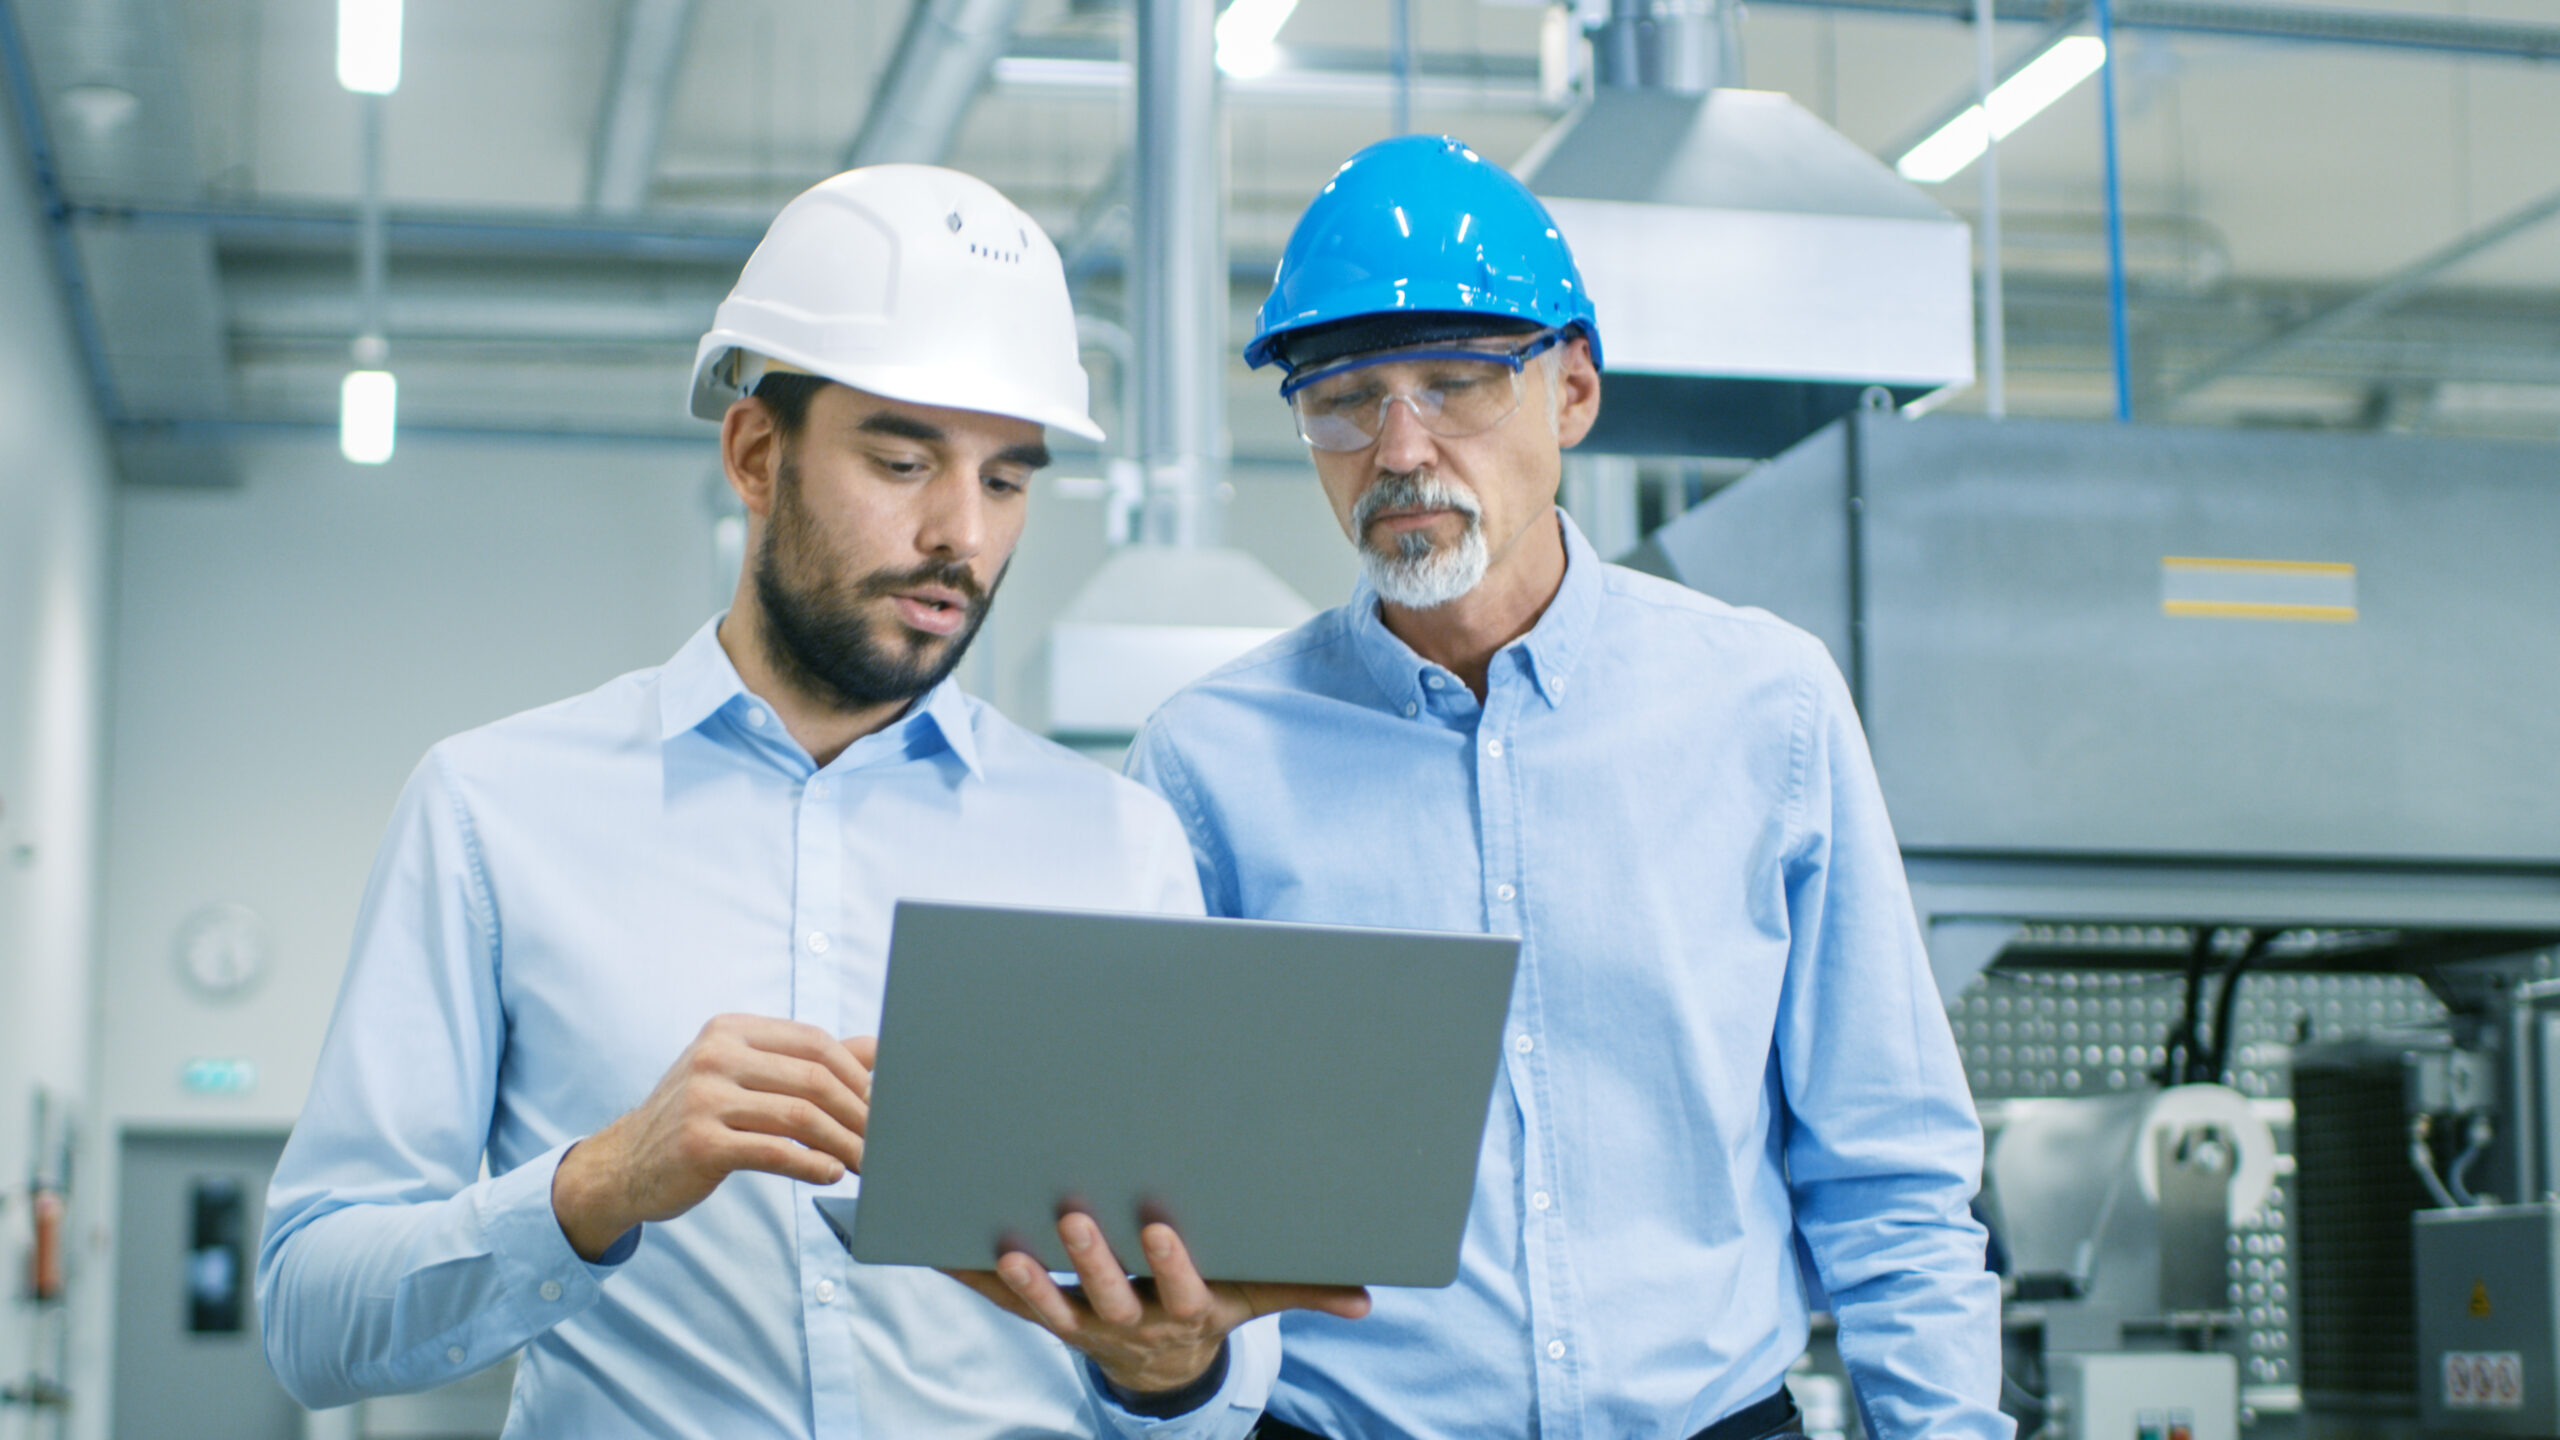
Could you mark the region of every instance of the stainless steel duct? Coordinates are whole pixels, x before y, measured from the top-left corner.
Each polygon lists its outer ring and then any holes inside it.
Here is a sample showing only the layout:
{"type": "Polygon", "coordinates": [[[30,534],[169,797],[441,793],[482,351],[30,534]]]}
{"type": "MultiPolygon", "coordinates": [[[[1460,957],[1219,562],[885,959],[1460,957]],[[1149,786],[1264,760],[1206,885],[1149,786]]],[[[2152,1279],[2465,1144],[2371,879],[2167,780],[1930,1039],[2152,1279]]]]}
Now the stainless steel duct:
{"type": "Polygon", "coordinates": [[[1050,627],[1036,683],[1046,730],[1111,760],[1147,715],[1179,687],[1308,618],[1313,608],[1251,555],[1217,545],[1217,494],[1225,471],[1223,410],[1229,278],[1222,223],[1224,150],[1218,73],[1213,57],[1214,0],[1140,0],[1136,8],[1137,76],[1132,289],[1135,303],[1139,446],[1145,488],[1134,534],[1113,533],[1117,548],[1050,627]]]}
{"type": "Polygon", "coordinates": [[[1215,0],[1143,0],[1137,7],[1137,104],[1134,213],[1141,456],[1149,478],[1139,540],[1185,545],[1215,543],[1217,528],[1209,501],[1219,480],[1228,285],[1223,232],[1223,147],[1214,46],[1215,0]]]}
{"type": "Polygon", "coordinates": [[[1593,31],[1594,78],[1600,86],[1660,90],[1689,94],[1740,83],[1739,34],[1733,23],[1734,7],[1711,0],[1612,0],[1609,18],[1593,31]]]}
{"type": "Polygon", "coordinates": [[[844,153],[843,168],[890,162],[939,163],[945,157],[961,121],[1003,50],[1020,8],[1020,0],[917,0],[896,47],[881,75],[863,126],[844,153]]]}
{"type": "Polygon", "coordinates": [[[694,14],[695,0],[625,0],[613,65],[598,123],[588,177],[587,202],[591,208],[607,213],[633,213],[645,205],[656,166],[668,107],[694,14]]]}

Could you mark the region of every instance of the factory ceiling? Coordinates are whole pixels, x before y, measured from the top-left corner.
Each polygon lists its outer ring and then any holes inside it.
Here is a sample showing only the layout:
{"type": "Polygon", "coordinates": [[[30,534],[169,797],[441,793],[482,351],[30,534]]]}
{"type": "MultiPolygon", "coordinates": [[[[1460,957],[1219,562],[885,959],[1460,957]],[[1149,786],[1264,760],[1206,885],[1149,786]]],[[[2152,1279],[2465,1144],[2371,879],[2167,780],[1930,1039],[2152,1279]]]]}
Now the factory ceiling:
{"type": "MultiPolygon", "coordinates": [[[[389,259],[385,320],[407,428],[695,438],[679,394],[691,345],[762,224],[786,197],[853,157],[932,149],[1014,194],[1061,238],[1093,325],[1106,427],[1115,423],[1129,102],[1121,57],[1127,14],[1110,0],[919,0],[954,42],[918,48],[905,0],[437,0],[408,6],[402,84],[384,103],[389,259]]],[[[2117,80],[2135,390],[2143,414],[2190,423],[2367,427],[2560,439],[2560,180],[2560,20],[2546,0],[2118,0],[2117,80]]],[[[228,437],[329,425],[355,327],[359,101],[336,84],[332,0],[3,0],[20,149],[46,166],[100,388],[137,482],[222,484],[228,437]]],[[[2001,145],[2011,413],[2095,417],[2110,409],[2100,126],[2093,83],[2031,121],[2001,145]]],[[[1389,132],[1397,96],[1390,3],[1302,0],[1279,37],[1280,67],[1228,85],[1229,239],[1239,331],[1297,210],[1343,155],[1389,132]]],[[[1891,161],[1968,99],[1975,71],[1969,0],[1759,0],[1739,22],[1745,84],[1784,92],[1868,151],[1891,161]]],[[[1412,0],[1411,122],[1516,161],[1572,104],[1540,4],[1508,0],[1412,0]]],[[[1288,455],[1286,421],[1237,365],[1229,414],[1240,456],[1288,455]]],[[[2000,0],[1997,52],[2013,60],[2080,13],[2069,0],[2000,0]]],[[[1932,191],[1950,211],[1976,218],[1978,164],[1932,191]]]]}

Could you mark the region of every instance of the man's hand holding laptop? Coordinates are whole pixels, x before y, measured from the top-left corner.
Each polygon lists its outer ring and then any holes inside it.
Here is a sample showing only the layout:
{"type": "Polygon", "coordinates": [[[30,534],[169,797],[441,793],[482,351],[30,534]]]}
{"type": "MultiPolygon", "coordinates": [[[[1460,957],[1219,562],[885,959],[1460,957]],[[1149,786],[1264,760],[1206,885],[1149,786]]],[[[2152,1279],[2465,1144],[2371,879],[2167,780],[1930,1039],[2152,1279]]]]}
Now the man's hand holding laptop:
{"type": "Polygon", "coordinates": [[[1290,1309],[1308,1309],[1355,1320],[1367,1314],[1370,1303],[1365,1288],[1298,1284],[1210,1282],[1200,1276],[1178,1234],[1168,1223],[1150,1221],[1140,1232],[1153,1283],[1130,1278],[1092,1217],[1072,1210],[1058,1220],[1058,1235],[1076,1269],[1079,1284],[1061,1288],[1038,1259],[1018,1249],[1001,1256],[994,1271],[948,1271],[995,1305],[1044,1328],[1090,1358],[1115,1387],[1132,1395],[1183,1388],[1208,1370],[1230,1331],[1258,1317],[1290,1309]]]}

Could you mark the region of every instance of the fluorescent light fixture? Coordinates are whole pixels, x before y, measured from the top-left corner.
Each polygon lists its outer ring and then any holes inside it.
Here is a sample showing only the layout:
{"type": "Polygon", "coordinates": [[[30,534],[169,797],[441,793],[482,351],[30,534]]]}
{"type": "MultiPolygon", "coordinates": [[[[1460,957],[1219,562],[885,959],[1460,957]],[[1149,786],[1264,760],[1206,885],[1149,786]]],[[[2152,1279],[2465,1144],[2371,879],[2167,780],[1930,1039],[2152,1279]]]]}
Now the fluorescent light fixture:
{"type": "Polygon", "coordinates": [[[391,372],[380,370],[355,370],[343,377],[341,393],[340,439],[342,455],[352,463],[378,465],[390,459],[394,451],[397,402],[396,379],[391,372]]]}
{"type": "Polygon", "coordinates": [[[1234,0],[1215,25],[1216,63],[1228,76],[1249,79],[1270,73],[1280,61],[1275,38],[1295,10],[1298,0],[1234,0]]]}
{"type": "Polygon", "coordinates": [[[337,76],[342,86],[352,92],[387,95],[398,89],[401,67],[402,0],[338,0],[337,76]]]}
{"type": "Polygon", "coordinates": [[[1988,98],[1988,124],[1982,104],[1970,107],[1903,155],[1895,167],[1904,178],[1923,184],[1941,183],[1957,174],[1982,155],[1993,138],[2005,138],[2101,68],[2105,60],[2105,44],[2094,36],[2064,37],[1993,90],[1988,98]]]}

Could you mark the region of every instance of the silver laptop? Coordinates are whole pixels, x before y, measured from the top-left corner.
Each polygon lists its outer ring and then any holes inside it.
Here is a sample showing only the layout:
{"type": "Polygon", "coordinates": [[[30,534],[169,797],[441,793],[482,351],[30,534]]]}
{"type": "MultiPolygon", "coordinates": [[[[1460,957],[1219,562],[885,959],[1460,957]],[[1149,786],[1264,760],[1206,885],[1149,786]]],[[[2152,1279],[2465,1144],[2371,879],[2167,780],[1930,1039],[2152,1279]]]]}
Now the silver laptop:
{"type": "Polygon", "coordinates": [[[1453,1281],[1500,1053],[1519,942],[1512,938],[1276,923],[901,902],[895,914],[871,1117],[858,1197],[818,1197],[815,1204],[863,1263],[986,1269],[1004,1249],[1027,1249],[1055,1271],[1069,1269],[1054,1223],[1068,1207],[1092,1214],[1131,1273],[1145,1271],[1136,1231],[1149,1218],[1172,1222],[1211,1279],[1438,1287],[1453,1281]]]}

